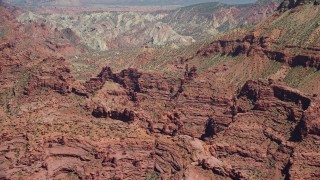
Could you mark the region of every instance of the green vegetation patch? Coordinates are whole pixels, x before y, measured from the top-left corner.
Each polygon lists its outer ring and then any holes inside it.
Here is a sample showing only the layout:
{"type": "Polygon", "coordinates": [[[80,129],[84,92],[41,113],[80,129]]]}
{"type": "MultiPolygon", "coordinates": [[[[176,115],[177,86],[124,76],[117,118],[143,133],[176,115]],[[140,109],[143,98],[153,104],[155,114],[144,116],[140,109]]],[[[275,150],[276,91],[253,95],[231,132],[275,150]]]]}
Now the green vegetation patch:
{"type": "Polygon", "coordinates": [[[314,45],[318,43],[320,39],[319,37],[313,37],[315,32],[319,28],[320,18],[319,14],[319,10],[312,6],[303,6],[298,10],[294,9],[288,11],[284,13],[275,21],[271,25],[265,33],[269,34],[276,29],[283,30],[283,32],[278,39],[279,45],[274,47],[275,49],[283,48],[283,45],[295,45],[303,47],[308,47],[306,46],[314,45]]]}
{"type": "Polygon", "coordinates": [[[3,108],[4,107],[8,108],[8,104],[11,98],[13,98],[13,93],[14,95],[12,88],[8,88],[6,89],[2,92],[0,92],[0,104],[3,108]]]}
{"type": "Polygon", "coordinates": [[[281,68],[283,64],[281,62],[273,61],[268,61],[270,62],[262,73],[261,76],[262,79],[266,79],[271,75],[277,73],[281,68]]]}
{"type": "Polygon", "coordinates": [[[156,180],[160,178],[160,174],[159,173],[154,171],[154,172],[151,173],[146,175],[146,180],[156,180]]]}
{"type": "Polygon", "coordinates": [[[6,30],[2,29],[0,29],[0,39],[4,38],[6,34],[6,30]]]}
{"type": "Polygon", "coordinates": [[[217,55],[218,56],[215,56],[211,58],[204,61],[204,64],[203,62],[199,69],[199,72],[206,69],[210,68],[222,62],[224,62],[228,60],[228,59],[232,59],[230,57],[217,55]]]}
{"type": "Polygon", "coordinates": [[[291,69],[287,76],[285,77],[284,82],[291,86],[292,87],[297,88],[304,84],[304,82],[305,82],[318,72],[316,68],[306,68],[302,66],[298,66],[291,69]]]}

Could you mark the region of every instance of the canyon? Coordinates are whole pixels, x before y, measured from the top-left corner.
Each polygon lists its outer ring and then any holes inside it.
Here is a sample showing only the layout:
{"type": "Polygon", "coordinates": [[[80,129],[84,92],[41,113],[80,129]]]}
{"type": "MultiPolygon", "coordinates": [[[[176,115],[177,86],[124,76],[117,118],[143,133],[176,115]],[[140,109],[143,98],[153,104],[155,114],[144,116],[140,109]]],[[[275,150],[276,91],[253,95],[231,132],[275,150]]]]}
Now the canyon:
{"type": "Polygon", "coordinates": [[[247,5],[228,5],[216,2],[193,5],[175,10],[172,9],[142,8],[142,12],[134,12],[141,11],[137,8],[126,9],[116,8],[83,8],[81,12],[78,8],[64,8],[66,7],[44,8],[40,7],[36,10],[27,11],[21,14],[18,18],[19,22],[26,24],[30,24],[34,23],[47,25],[52,29],[56,29],[63,32],[66,38],[75,43],[81,44],[93,50],[104,51],[112,49],[121,49],[147,45],[156,47],[169,46],[177,48],[182,46],[189,45],[197,40],[200,41],[239,26],[245,25],[247,26],[256,24],[267,17],[270,16],[281,2],[274,0],[267,3],[259,2],[247,5]]]}
{"type": "MultiPolygon", "coordinates": [[[[281,7],[263,18],[263,22],[249,28],[244,27],[232,29],[221,34],[216,38],[201,40],[204,36],[192,42],[192,35],[182,34],[174,28],[164,28],[165,24],[159,28],[181,41],[159,34],[159,41],[168,40],[162,48],[157,45],[157,33],[145,35],[156,21],[159,15],[128,12],[91,12],[87,15],[41,15],[28,12],[4,3],[0,4],[0,39],[0,105],[0,179],[209,179],[319,179],[320,157],[320,71],[319,6],[312,2],[295,6],[284,11],[281,7]],[[118,39],[99,47],[94,43],[105,41],[104,28],[86,32],[81,22],[93,22],[92,27],[100,24],[99,20],[109,24],[107,28],[120,26],[118,39]],[[153,43],[145,43],[141,37],[153,38],[153,43]],[[187,36],[191,43],[180,44],[187,36]],[[82,20],[71,20],[77,16],[82,16],[82,20]],[[115,19],[127,21],[114,24],[115,19]],[[169,46],[174,42],[180,48],[169,46]],[[137,33],[129,34],[136,27],[137,33]],[[69,28],[72,21],[74,28],[69,28]],[[128,34],[128,41],[123,34],[128,34]]],[[[233,19],[227,16],[226,21],[233,19]]]]}

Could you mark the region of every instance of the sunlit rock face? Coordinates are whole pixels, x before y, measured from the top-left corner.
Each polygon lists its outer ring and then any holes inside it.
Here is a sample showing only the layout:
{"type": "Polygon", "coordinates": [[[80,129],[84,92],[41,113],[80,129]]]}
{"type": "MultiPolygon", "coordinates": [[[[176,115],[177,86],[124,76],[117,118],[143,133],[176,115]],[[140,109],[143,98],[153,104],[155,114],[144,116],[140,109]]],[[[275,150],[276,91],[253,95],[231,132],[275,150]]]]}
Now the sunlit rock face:
{"type": "Polygon", "coordinates": [[[163,23],[159,22],[163,14],[157,14],[155,15],[147,13],[131,12],[97,12],[84,14],[72,15],[55,14],[47,15],[35,14],[31,12],[19,15],[18,20],[23,23],[29,23],[33,22],[40,23],[46,23],[53,29],[57,29],[66,33],[69,39],[79,39],[80,43],[84,44],[91,49],[102,51],[117,48],[126,48],[140,46],[147,44],[158,46],[161,46],[169,44],[174,44],[178,46],[189,45],[194,41],[192,37],[184,36],[178,34],[169,26],[163,23]]]}
{"type": "Polygon", "coordinates": [[[320,159],[319,153],[320,131],[320,67],[319,8],[311,4],[300,5],[285,12],[277,12],[265,21],[252,28],[236,29],[222,34],[219,38],[193,43],[189,46],[163,46],[162,39],[169,42],[178,40],[160,32],[170,32],[171,26],[153,19],[158,16],[148,12],[145,17],[132,13],[114,13],[120,21],[108,20],[109,14],[100,23],[101,13],[88,13],[86,21],[76,19],[78,15],[69,12],[64,15],[46,15],[26,12],[18,8],[0,4],[0,179],[182,179],[224,179],[319,179],[320,159]],[[110,40],[106,47],[119,49],[110,51],[92,50],[98,46],[102,47],[104,40],[88,48],[91,42],[85,47],[84,38],[76,30],[85,31],[87,40],[95,31],[99,36],[110,26],[110,33],[114,32],[121,41],[110,40]],[[152,38],[142,47],[129,48],[130,44],[139,40],[141,26],[151,29],[152,38]],[[45,17],[53,17],[55,23],[45,22],[45,17]],[[95,29],[86,28],[87,23],[95,24],[95,29]],[[26,18],[19,16],[19,21],[15,18],[23,13],[26,18]],[[130,38],[124,42],[123,37],[130,38]],[[103,22],[109,23],[100,27],[103,22]]]}

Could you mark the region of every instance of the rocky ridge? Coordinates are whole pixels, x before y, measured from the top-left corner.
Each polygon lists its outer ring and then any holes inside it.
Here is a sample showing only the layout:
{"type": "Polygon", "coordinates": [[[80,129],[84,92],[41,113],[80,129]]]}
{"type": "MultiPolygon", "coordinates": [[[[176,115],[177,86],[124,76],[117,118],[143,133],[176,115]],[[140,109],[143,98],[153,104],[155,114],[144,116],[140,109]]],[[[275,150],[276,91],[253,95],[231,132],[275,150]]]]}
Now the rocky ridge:
{"type": "Polygon", "coordinates": [[[97,9],[97,12],[89,12],[90,9],[83,8],[84,12],[72,13],[67,13],[65,9],[53,11],[47,10],[52,13],[48,15],[44,7],[38,9],[23,13],[17,18],[19,22],[26,24],[34,23],[45,24],[49,27],[64,32],[65,38],[71,40],[77,39],[77,43],[80,43],[92,50],[104,51],[108,50],[117,49],[130,48],[140,46],[167,46],[179,47],[189,45],[194,42],[208,38],[236,27],[245,26],[251,26],[258,23],[269,16],[275,11],[279,4],[279,0],[271,0],[266,3],[258,2],[254,4],[242,5],[229,5],[215,2],[193,5],[189,7],[178,8],[178,10],[149,12],[124,12],[118,11],[100,12],[104,9],[97,9]]]}
{"type": "MultiPolygon", "coordinates": [[[[188,63],[200,56],[210,57],[219,55],[238,56],[242,54],[257,61],[268,61],[272,60],[265,51],[264,39],[257,35],[248,35],[238,40],[226,40],[216,41],[201,49],[190,58],[181,58],[178,63],[184,65],[179,77],[157,72],[145,72],[133,68],[125,69],[119,72],[114,72],[107,66],[95,77],[80,83],[73,78],[68,64],[65,59],[54,56],[56,52],[44,45],[45,39],[36,37],[36,45],[22,46],[25,39],[16,38],[8,39],[0,46],[1,74],[1,85],[0,133],[0,179],[16,179],[20,178],[43,179],[126,179],[134,178],[143,179],[274,179],[319,179],[319,143],[320,139],[319,114],[320,101],[318,95],[305,93],[289,87],[282,82],[271,80],[267,81],[249,80],[237,91],[213,75],[229,68],[214,66],[210,73],[188,63]],[[35,57],[32,50],[37,45],[43,46],[35,57]]],[[[4,21],[0,28],[9,27],[24,28],[19,23],[15,22],[11,11],[1,5],[1,17],[4,21]]],[[[307,68],[318,68],[318,61],[302,61],[307,68]]],[[[6,37],[20,37],[15,28],[11,28],[6,37]]],[[[293,66],[291,58],[280,61],[288,66],[293,66]]],[[[305,51],[316,52],[313,48],[305,51]]],[[[35,26],[37,30],[42,26],[35,26]]]]}
{"type": "Polygon", "coordinates": [[[286,64],[292,67],[300,66],[309,67],[313,67],[319,70],[320,68],[320,58],[319,54],[320,48],[308,48],[304,49],[298,54],[294,54],[290,53],[292,49],[297,47],[286,46],[283,51],[276,51],[272,50],[272,43],[277,43],[270,39],[270,37],[257,36],[256,37],[254,33],[246,36],[242,39],[232,40],[231,41],[225,40],[219,40],[210,44],[206,49],[198,51],[196,55],[205,56],[210,56],[218,54],[221,55],[235,56],[244,55],[251,57],[254,56],[264,58],[281,62],[286,64]]]}
{"type": "MultiPolygon", "coordinates": [[[[107,81],[115,82],[125,88],[127,93],[123,94],[115,93],[116,97],[121,96],[127,96],[127,99],[132,101],[131,107],[128,103],[124,108],[131,108],[132,112],[136,112],[134,121],[128,116],[124,122],[142,122],[142,128],[146,128],[152,133],[158,133],[177,137],[186,135],[203,139],[210,138],[214,138],[209,144],[211,156],[200,157],[197,161],[203,167],[223,176],[233,178],[250,178],[257,177],[265,179],[275,176],[282,177],[306,177],[315,178],[319,176],[316,169],[320,167],[316,165],[320,160],[318,156],[311,156],[315,158],[313,165],[308,166],[308,171],[302,171],[306,174],[303,174],[297,169],[302,168],[298,159],[294,158],[295,148],[300,148],[299,144],[308,143],[312,143],[313,138],[318,139],[319,129],[318,119],[311,117],[316,117],[319,99],[303,94],[295,90],[282,85],[257,81],[250,81],[246,83],[237,95],[230,99],[220,100],[214,100],[209,98],[205,98],[201,101],[196,95],[187,94],[183,91],[194,91],[193,87],[188,87],[178,88],[179,96],[169,98],[162,98],[167,96],[169,90],[166,85],[154,86],[150,82],[150,75],[141,74],[137,76],[138,72],[132,69],[128,72],[137,72],[128,74],[125,78],[129,84],[136,84],[129,86],[113,80],[117,74],[110,76],[110,69],[106,67],[109,75],[107,81]],[[145,107],[144,104],[151,99],[155,99],[160,100],[165,103],[165,107],[174,107],[174,112],[164,115],[160,114],[166,110],[159,106],[148,104],[145,107]],[[196,116],[192,117],[193,112],[192,107],[196,105],[201,110],[209,108],[216,113],[212,114],[207,114],[203,110],[196,116]],[[248,158],[252,158],[249,169],[242,169],[241,162],[247,164],[248,158]],[[140,87],[139,90],[134,90],[136,99],[132,99],[132,87],[140,87]],[[282,148],[273,152],[272,149],[275,144],[279,144],[282,148]],[[151,113],[160,112],[159,118],[153,119],[151,113]],[[288,164],[298,166],[287,169],[288,164]],[[238,160],[229,161],[230,156],[238,160]],[[251,139],[249,149],[247,139],[251,139]],[[288,158],[288,153],[292,154],[292,158],[288,158]],[[188,125],[192,118],[192,126],[188,125]],[[264,143],[267,147],[260,147],[264,143]],[[147,87],[143,84],[149,82],[147,87]],[[243,132],[237,135],[235,132],[243,132]],[[180,96],[184,96],[184,98],[179,99],[180,96]],[[195,101],[189,101],[193,99],[198,99],[195,101]],[[206,102],[205,99],[211,100],[206,102]],[[234,143],[232,146],[230,142],[234,143]]],[[[100,109],[104,112],[111,107],[102,107],[98,105],[93,111],[93,113],[100,109]]],[[[156,166],[156,170],[161,173],[163,172],[161,167],[156,166]]],[[[158,81],[163,83],[168,81],[164,78],[158,81]]],[[[109,118],[106,116],[101,116],[98,118],[109,118]]],[[[119,74],[125,74],[126,70],[119,74]]],[[[196,77],[191,81],[197,81],[196,77]]],[[[207,88],[202,86],[203,91],[207,88]]],[[[156,78],[153,74],[152,79],[156,78]]]]}
{"type": "Polygon", "coordinates": [[[319,0],[285,0],[280,6],[279,8],[281,11],[285,11],[289,9],[295,8],[297,6],[307,4],[311,4],[318,5],[320,4],[319,0]]]}
{"type": "Polygon", "coordinates": [[[174,44],[178,46],[189,45],[194,41],[192,37],[179,35],[170,26],[158,21],[167,14],[155,14],[140,12],[97,12],[65,15],[63,14],[55,14],[47,15],[35,14],[31,12],[22,13],[18,18],[19,22],[27,24],[31,22],[47,24],[52,29],[57,29],[65,33],[67,39],[79,39],[79,42],[86,46],[90,49],[103,51],[118,48],[127,48],[146,45],[162,46],[169,44],[174,44]]]}
{"type": "Polygon", "coordinates": [[[161,20],[171,26],[174,30],[180,34],[190,36],[197,40],[203,40],[207,38],[229,30],[235,28],[243,26],[248,26],[249,27],[260,22],[269,16],[271,16],[280,4],[280,1],[276,0],[264,1],[266,2],[258,1],[254,4],[238,5],[229,5],[217,2],[212,2],[194,5],[186,7],[180,8],[175,11],[161,20]]]}

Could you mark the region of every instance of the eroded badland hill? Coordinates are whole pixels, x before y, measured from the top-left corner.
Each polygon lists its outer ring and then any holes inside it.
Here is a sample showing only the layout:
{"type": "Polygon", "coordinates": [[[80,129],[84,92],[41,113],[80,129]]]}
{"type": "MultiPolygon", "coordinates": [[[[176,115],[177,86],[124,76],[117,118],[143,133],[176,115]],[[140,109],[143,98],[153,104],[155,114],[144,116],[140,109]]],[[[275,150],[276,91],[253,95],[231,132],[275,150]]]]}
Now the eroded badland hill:
{"type": "Polygon", "coordinates": [[[159,14],[149,14],[110,12],[91,12],[87,15],[48,15],[31,13],[4,3],[0,4],[0,105],[0,179],[278,179],[320,179],[320,15],[318,1],[285,1],[274,13],[264,17],[258,25],[242,28],[235,28],[216,37],[185,44],[176,44],[192,41],[192,35],[182,34],[164,22],[156,21],[159,14]],[[160,47],[155,43],[165,40],[166,44],[160,47]],[[102,51],[103,46],[109,51],[102,51]],[[141,40],[141,36],[149,42],[141,40]]]}

